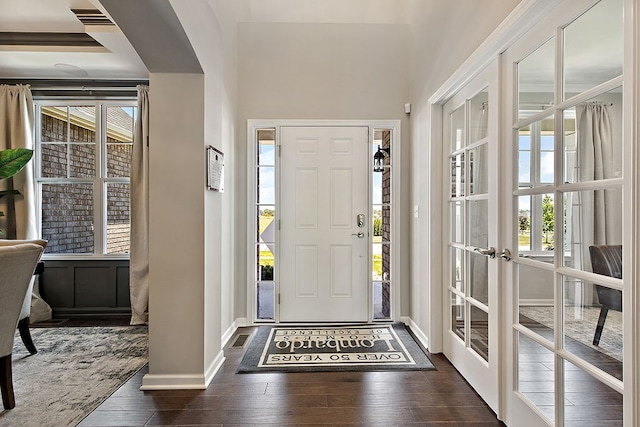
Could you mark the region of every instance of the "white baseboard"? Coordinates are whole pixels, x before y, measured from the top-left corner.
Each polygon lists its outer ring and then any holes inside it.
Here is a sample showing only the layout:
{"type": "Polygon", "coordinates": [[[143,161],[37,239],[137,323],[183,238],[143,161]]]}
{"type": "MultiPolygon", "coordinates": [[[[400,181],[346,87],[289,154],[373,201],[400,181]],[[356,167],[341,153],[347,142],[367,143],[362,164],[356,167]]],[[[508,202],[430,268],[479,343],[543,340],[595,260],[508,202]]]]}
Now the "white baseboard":
{"type": "Polygon", "coordinates": [[[411,331],[425,349],[429,349],[429,340],[427,336],[417,325],[410,317],[401,317],[401,321],[410,327],[411,331]]]}
{"type": "Polygon", "coordinates": [[[203,374],[168,374],[164,375],[148,374],[144,375],[140,389],[141,391],[158,390],[198,389],[206,389],[213,378],[222,365],[225,359],[222,350],[203,374]]]}

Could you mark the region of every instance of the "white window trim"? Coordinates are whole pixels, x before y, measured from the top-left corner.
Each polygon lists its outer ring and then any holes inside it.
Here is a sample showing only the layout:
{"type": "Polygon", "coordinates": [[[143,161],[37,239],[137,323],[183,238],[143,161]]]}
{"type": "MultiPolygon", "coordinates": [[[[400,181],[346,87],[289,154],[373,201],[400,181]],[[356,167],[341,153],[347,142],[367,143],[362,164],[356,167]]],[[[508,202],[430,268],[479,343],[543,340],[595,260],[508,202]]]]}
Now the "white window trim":
{"type": "Polygon", "coordinates": [[[94,253],[81,254],[77,253],[69,254],[43,254],[43,260],[86,260],[90,259],[111,260],[126,260],[130,258],[130,253],[116,254],[106,254],[106,232],[105,228],[107,215],[106,188],[107,183],[130,183],[130,178],[108,178],[104,176],[106,169],[106,158],[103,154],[106,150],[106,127],[102,126],[101,120],[109,106],[120,106],[137,107],[136,99],[116,100],[98,100],[63,99],[59,100],[34,100],[35,114],[35,130],[34,149],[39,151],[41,140],[41,116],[40,111],[41,107],[56,106],[93,106],[100,109],[100,114],[96,114],[95,123],[96,129],[100,129],[100,135],[95,131],[96,138],[95,145],[100,148],[96,150],[96,170],[100,175],[93,178],[40,178],[41,160],[36,150],[34,158],[33,178],[36,188],[36,216],[38,233],[41,237],[42,230],[42,209],[41,184],[76,183],[80,184],[84,183],[93,184],[94,188],[93,198],[94,202],[94,230],[104,230],[100,233],[94,232],[94,253]],[[98,205],[102,209],[95,209],[98,205]]]}

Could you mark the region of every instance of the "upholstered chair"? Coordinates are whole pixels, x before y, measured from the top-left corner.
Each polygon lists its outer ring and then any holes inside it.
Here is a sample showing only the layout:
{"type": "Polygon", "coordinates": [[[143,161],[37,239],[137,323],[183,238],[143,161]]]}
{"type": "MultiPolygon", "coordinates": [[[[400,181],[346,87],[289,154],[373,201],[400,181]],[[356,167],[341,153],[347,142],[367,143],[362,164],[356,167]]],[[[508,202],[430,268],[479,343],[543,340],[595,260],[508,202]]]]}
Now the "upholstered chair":
{"type": "MultiPolygon", "coordinates": [[[[593,272],[599,274],[617,278],[622,278],[622,245],[596,245],[589,247],[591,263],[593,272]]],[[[601,309],[593,340],[593,345],[598,346],[609,309],[610,310],[622,311],[622,291],[599,285],[595,285],[596,290],[601,309]]]]}
{"type": "MultiPolygon", "coordinates": [[[[30,283],[22,308],[19,319],[18,327],[22,341],[27,349],[32,355],[37,353],[37,350],[32,340],[29,327],[30,322],[31,306],[33,287],[33,281],[30,281],[30,283]]],[[[33,243],[43,247],[43,251],[45,247],[46,249],[47,241],[38,239],[30,240],[14,240],[0,239],[0,247],[5,246],[10,246],[23,243],[33,243]]]]}
{"type": "Polygon", "coordinates": [[[43,246],[31,243],[22,243],[17,245],[0,247],[0,388],[4,409],[10,409],[15,407],[15,399],[13,390],[11,360],[15,331],[23,304],[36,266],[44,250],[43,246]]]}

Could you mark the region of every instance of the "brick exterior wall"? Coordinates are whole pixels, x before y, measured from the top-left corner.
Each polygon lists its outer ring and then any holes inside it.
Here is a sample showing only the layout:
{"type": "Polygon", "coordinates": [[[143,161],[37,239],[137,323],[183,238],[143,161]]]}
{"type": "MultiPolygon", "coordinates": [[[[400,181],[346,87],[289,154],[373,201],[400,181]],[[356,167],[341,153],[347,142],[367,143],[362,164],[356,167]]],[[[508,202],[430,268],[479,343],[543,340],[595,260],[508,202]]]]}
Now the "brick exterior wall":
{"type": "MultiPolygon", "coordinates": [[[[42,187],[42,237],[49,241],[46,253],[93,253],[94,248],[93,211],[93,184],[52,184],[44,183],[42,187]]],[[[42,115],[41,120],[41,173],[43,178],[91,178],[95,176],[95,133],[91,130],[74,125],[70,125],[70,136],[67,142],[93,142],[85,144],[71,144],[65,143],[47,144],[46,142],[67,141],[67,122],[47,115],[42,115]]],[[[129,251],[129,184],[108,184],[107,205],[107,253],[125,253],[129,251]]],[[[107,167],[109,177],[117,177],[128,176],[131,162],[131,144],[118,144],[115,140],[107,139],[115,144],[108,144],[107,167]]]]}
{"type": "MultiPolygon", "coordinates": [[[[391,261],[390,244],[383,244],[391,241],[391,167],[385,168],[382,174],[382,243],[382,264],[383,280],[390,281],[391,261]]],[[[389,283],[382,283],[382,313],[383,317],[390,317],[390,287],[389,283]]],[[[390,147],[391,141],[391,132],[385,129],[382,133],[382,148],[390,147]]],[[[390,158],[385,158],[385,164],[390,164],[390,158]]]]}

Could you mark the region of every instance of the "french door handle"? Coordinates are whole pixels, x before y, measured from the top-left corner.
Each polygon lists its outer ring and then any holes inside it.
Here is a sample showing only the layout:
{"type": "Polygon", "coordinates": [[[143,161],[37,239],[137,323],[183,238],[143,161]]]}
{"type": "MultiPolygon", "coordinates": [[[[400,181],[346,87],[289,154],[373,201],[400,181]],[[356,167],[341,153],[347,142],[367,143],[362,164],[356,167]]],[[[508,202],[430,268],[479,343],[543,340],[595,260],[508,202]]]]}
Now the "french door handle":
{"type": "Polygon", "coordinates": [[[489,257],[493,259],[496,255],[496,252],[494,247],[484,248],[476,247],[475,246],[474,251],[482,255],[488,256],[489,257]]]}
{"type": "Polygon", "coordinates": [[[357,236],[359,238],[364,238],[365,234],[363,232],[359,232],[358,233],[354,233],[350,234],[353,236],[357,236]]]}
{"type": "Polygon", "coordinates": [[[508,262],[512,259],[512,255],[509,249],[505,248],[498,254],[501,258],[508,262]]]}

